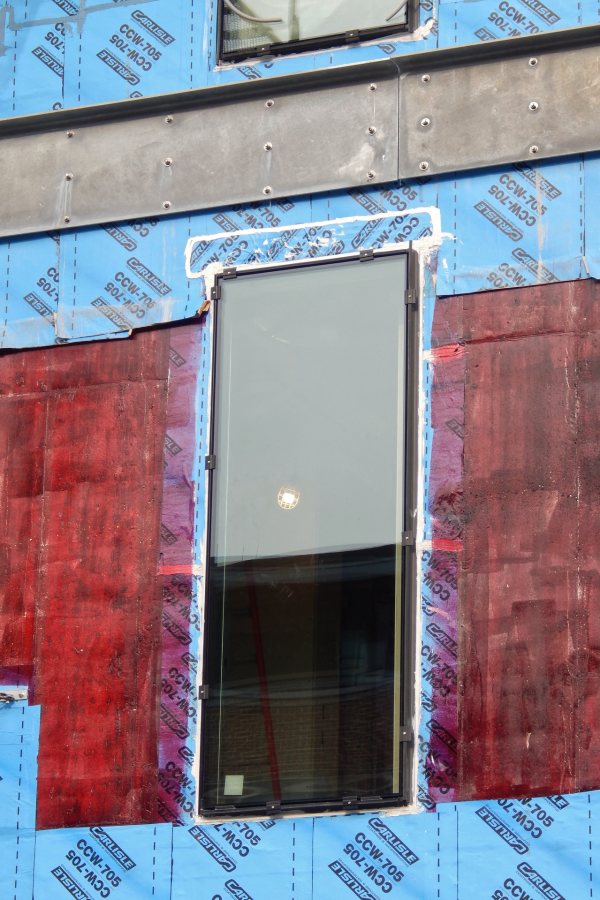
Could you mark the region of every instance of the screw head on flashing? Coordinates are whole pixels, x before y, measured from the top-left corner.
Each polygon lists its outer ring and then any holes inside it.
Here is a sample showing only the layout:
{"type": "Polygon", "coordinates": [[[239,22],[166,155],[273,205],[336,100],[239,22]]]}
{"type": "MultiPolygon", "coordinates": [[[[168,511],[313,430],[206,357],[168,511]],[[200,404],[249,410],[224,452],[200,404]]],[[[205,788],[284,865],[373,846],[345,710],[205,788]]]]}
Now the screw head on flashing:
{"type": "Polygon", "coordinates": [[[271,151],[273,146],[271,142],[268,142],[264,144],[264,150],[267,151],[271,151]]]}
{"type": "Polygon", "coordinates": [[[376,133],[376,128],[373,126],[369,126],[367,130],[370,135],[375,135],[376,133]]]}
{"type": "Polygon", "coordinates": [[[375,83],[371,83],[369,86],[369,91],[376,91],[377,89],[377,84],[375,83]]]}
{"type": "Polygon", "coordinates": [[[430,74],[426,74],[428,73],[424,74],[423,74],[421,78],[422,83],[429,83],[431,79],[431,78],[430,74]]]}
{"type": "Polygon", "coordinates": [[[71,220],[69,216],[65,216],[64,218],[64,222],[67,224],[70,223],[71,220]]]}
{"type": "Polygon", "coordinates": [[[69,172],[65,174],[65,179],[68,181],[72,181],[73,179],[73,174],[69,172]]]}
{"type": "Polygon", "coordinates": [[[529,104],[529,110],[532,111],[537,111],[539,108],[539,103],[536,101],[531,101],[529,104]]]}
{"type": "Polygon", "coordinates": [[[171,115],[167,115],[164,120],[166,124],[171,124],[173,121],[173,116],[171,115]]]}
{"type": "Polygon", "coordinates": [[[532,57],[531,59],[530,57],[528,64],[530,67],[534,67],[537,66],[538,62],[538,58],[532,57]]]}
{"type": "Polygon", "coordinates": [[[169,167],[171,166],[173,162],[172,158],[168,157],[163,160],[165,166],[169,167]]]}
{"type": "Polygon", "coordinates": [[[263,189],[263,194],[268,195],[270,195],[272,191],[272,190],[271,186],[265,186],[263,189]]]}
{"type": "Polygon", "coordinates": [[[421,161],[419,164],[419,169],[424,172],[428,170],[429,168],[429,162],[425,161],[421,161]]]}
{"type": "Polygon", "coordinates": [[[375,177],[375,172],[371,170],[367,172],[367,180],[373,180],[375,177]]]}
{"type": "Polygon", "coordinates": [[[529,149],[529,152],[534,155],[538,153],[539,151],[539,149],[538,145],[534,145],[531,145],[529,149]]]}
{"type": "Polygon", "coordinates": [[[272,99],[268,99],[265,103],[265,107],[268,108],[272,108],[274,105],[274,100],[272,99]]]}
{"type": "Polygon", "coordinates": [[[67,139],[68,138],[72,138],[74,135],[74,131],[70,130],[66,132],[67,139]]]}
{"type": "Polygon", "coordinates": [[[421,127],[428,128],[431,124],[431,119],[428,117],[423,117],[420,122],[421,127]]]}
{"type": "Polygon", "coordinates": [[[169,209],[171,206],[171,202],[169,201],[164,201],[162,205],[164,209],[169,209]]]}

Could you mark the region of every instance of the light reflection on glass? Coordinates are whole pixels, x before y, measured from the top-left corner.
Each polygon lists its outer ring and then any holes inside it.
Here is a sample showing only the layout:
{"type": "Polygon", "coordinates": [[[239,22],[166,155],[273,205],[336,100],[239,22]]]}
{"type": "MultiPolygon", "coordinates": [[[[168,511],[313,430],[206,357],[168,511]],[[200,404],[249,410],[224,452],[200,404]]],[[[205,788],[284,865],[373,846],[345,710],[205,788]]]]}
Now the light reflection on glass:
{"type": "Polygon", "coordinates": [[[293,488],[283,487],[278,492],[277,500],[278,504],[282,509],[289,510],[294,509],[298,504],[300,497],[300,493],[293,488]]]}

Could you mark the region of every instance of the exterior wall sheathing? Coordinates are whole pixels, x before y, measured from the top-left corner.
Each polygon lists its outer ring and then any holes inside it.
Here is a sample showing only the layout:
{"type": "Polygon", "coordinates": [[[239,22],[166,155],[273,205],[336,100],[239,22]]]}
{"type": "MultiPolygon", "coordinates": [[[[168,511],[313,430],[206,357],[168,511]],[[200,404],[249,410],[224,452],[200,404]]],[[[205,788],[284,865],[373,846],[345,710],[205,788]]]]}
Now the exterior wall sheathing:
{"type": "MultiPolygon", "coordinates": [[[[600,831],[598,656],[597,398],[600,374],[598,203],[600,160],[593,155],[310,197],[14,239],[0,243],[0,549],[0,690],[26,688],[29,699],[0,703],[0,897],[50,899],[71,897],[317,900],[531,896],[578,900],[600,891],[595,835],[600,831]],[[197,686],[203,605],[205,480],[211,317],[203,308],[215,267],[327,257],[412,242],[421,261],[421,462],[419,476],[420,717],[418,743],[418,812],[262,820],[207,826],[194,823],[197,686]],[[137,294],[123,290],[119,272],[138,282],[137,294]]],[[[229,67],[215,66],[215,4],[196,0],[88,4],[80,0],[19,0],[0,6],[0,102],[5,116],[126,98],[599,22],[597,0],[423,1],[417,38],[229,67]],[[138,66],[121,46],[133,30],[154,47],[149,66],[138,66]]]]}

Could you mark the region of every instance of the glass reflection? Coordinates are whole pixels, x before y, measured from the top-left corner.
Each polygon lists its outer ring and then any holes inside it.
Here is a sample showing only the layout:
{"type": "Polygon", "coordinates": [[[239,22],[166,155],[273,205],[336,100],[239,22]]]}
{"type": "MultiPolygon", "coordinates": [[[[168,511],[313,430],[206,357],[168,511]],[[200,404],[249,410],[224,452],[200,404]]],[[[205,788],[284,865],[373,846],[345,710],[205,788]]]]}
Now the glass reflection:
{"type": "Polygon", "coordinates": [[[213,569],[213,591],[226,594],[226,616],[213,619],[210,641],[226,648],[220,664],[210,674],[211,683],[220,681],[221,691],[208,706],[208,768],[212,776],[207,795],[208,805],[239,804],[260,805],[272,800],[285,802],[322,801],[349,796],[391,796],[394,747],[391,738],[394,696],[395,547],[383,547],[364,550],[239,562],[213,569]],[[240,794],[224,794],[226,778],[232,774],[244,777],[238,783],[240,794]]]}

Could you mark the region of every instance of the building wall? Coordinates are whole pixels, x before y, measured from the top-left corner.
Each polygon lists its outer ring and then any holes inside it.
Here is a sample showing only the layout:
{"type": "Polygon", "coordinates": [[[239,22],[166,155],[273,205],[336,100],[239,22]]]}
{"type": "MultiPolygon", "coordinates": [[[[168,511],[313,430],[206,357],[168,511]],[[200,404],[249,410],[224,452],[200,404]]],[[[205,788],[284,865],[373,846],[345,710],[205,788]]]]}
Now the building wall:
{"type": "MultiPolygon", "coordinates": [[[[0,685],[25,689],[29,699],[0,704],[0,828],[2,897],[34,897],[313,898],[592,896],[600,878],[594,855],[600,803],[597,767],[597,690],[595,482],[598,266],[597,220],[598,159],[593,155],[349,191],[9,240],[0,243],[0,338],[0,472],[1,484],[0,685]],[[418,550],[422,630],[418,754],[420,811],[402,816],[366,814],[199,826],[194,824],[196,701],[203,595],[206,437],[211,316],[205,305],[207,277],[214,265],[323,257],[412,241],[421,261],[421,454],[418,550]],[[123,273],[137,290],[123,288],[123,273]]],[[[418,39],[392,41],[235,67],[216,68],[213,3],[198,2],[78,3],[73,0],[20,0],[1,8],[0,101],[6,116],[294,71],[598,21],[596,0],[423,2],[418,39]],[[133,29],[155,48],[151,66],[134,68],[119,44],[133,29]]]]}

